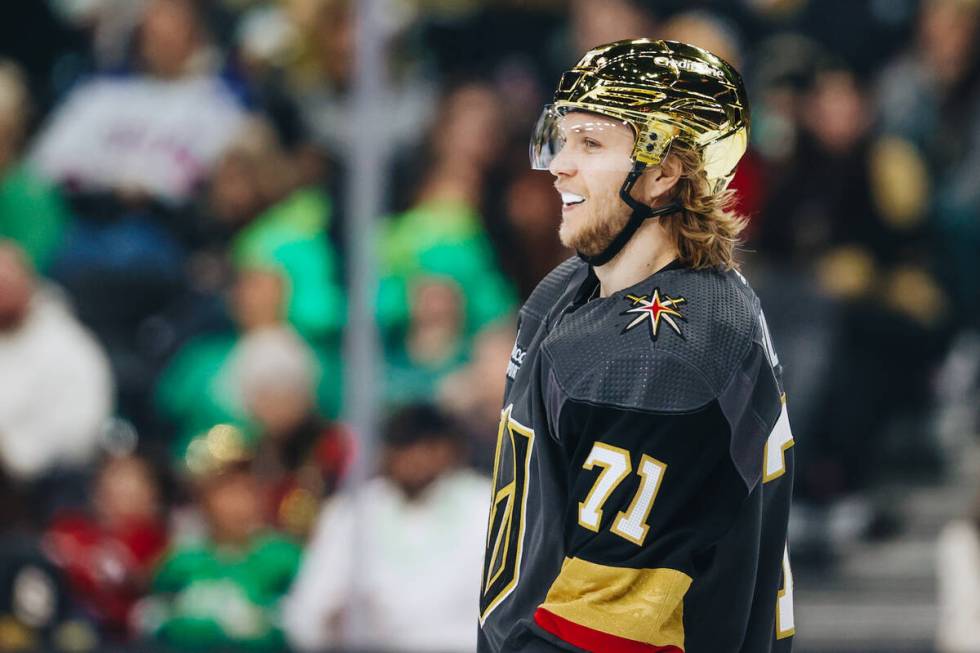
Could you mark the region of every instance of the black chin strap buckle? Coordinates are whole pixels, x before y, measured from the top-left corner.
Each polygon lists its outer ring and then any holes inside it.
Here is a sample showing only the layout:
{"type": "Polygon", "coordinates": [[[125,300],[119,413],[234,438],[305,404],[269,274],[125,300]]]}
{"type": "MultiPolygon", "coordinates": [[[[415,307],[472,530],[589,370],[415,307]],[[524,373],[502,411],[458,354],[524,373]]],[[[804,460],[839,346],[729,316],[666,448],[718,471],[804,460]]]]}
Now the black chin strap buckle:
{"type": "Polygon", "coordinates": [[[676,201],[654,209],[632,197],[631,192],[636,182],[645,169],[647,164],[635,162],[632,169],[625,180],[619,192],[619,196],[632,210],[630,218],[622,230],[603,251],[594,256],[589,256],[577,251],[578,258],[593,266],[601,266],[608,262],[618,254],[643,223],[647,219],[677,212],[682,208],[676,201]]]}

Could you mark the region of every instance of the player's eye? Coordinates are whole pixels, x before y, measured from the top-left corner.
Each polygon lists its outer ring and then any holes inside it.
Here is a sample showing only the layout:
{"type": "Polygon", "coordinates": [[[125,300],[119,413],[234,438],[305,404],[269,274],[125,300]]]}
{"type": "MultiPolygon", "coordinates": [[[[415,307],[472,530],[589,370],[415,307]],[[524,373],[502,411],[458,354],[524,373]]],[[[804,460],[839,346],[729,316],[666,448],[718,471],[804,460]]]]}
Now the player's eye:
{"type": "Polygon", "coordinates": [[[601,144],[597,141],[591,138],[585,138],[584,140],[585,150],[594,150],[600,148],[601,144]]]}

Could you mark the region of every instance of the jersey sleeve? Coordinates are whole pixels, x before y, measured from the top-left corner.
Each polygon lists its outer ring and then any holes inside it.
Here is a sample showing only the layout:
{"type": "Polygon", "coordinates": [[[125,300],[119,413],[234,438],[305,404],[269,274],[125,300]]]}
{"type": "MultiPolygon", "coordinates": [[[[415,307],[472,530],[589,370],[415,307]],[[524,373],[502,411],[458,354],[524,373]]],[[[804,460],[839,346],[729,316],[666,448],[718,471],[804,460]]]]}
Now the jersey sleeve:
{"type": "Polygon", "coordinates": [[[560,571],[534,615],[534,623],[525,623],[526,632],[515,637],[513,650],[530,651],[570,650],[683,653],[685,645],[684,599],[713,546],[730,528],[750,491],[730,455],[730,428],[717,399],[698,409],[681,413],[647,412],[569,400],[560,411],[559,430],[568,455],[569,490],[563,532],[565,557],[560,571]]]}

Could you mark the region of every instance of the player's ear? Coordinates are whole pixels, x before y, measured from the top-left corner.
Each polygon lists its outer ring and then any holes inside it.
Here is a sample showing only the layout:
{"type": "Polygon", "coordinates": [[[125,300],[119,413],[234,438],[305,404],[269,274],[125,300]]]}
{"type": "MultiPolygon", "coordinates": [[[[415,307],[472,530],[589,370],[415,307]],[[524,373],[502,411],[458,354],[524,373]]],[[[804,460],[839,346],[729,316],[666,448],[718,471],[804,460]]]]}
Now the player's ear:
{"type": "Polygon", "coordinates": [[[668,155],[660,165],[647,169],[639,179],[633,194],[638,199],[651,206],[656,206],[657,200],[674,188],[682,175],[682,162],[676,157],[668,155]]]}

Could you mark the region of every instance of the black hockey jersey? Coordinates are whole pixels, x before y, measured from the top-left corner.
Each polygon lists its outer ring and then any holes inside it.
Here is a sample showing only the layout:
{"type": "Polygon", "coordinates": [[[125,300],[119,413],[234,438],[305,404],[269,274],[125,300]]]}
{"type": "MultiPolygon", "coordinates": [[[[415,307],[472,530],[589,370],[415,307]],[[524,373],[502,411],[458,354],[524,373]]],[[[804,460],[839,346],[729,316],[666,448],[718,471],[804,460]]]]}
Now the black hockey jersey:
{"type": "Polygon", "coordinates": [[[481,591],[479,653],[567,651],[705,653],[784,653],[790,651],[794,631],[793,584],[786,539],[793,473],[793,447],[778,363],[757,298],[739,272],[693,271],[673,263],[637,285],[606,297],[591,299],[598,283],[590,266],[571,258],[543,279],[520,312],[517,337],[507,371],[508,379],[494,465],[494,486],[481,591]]]}

